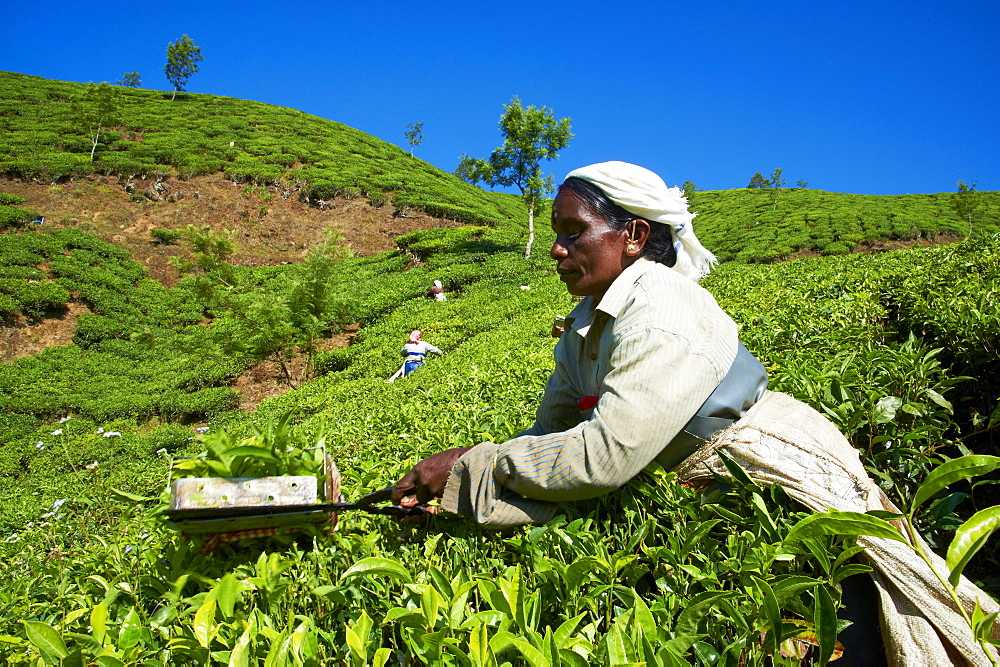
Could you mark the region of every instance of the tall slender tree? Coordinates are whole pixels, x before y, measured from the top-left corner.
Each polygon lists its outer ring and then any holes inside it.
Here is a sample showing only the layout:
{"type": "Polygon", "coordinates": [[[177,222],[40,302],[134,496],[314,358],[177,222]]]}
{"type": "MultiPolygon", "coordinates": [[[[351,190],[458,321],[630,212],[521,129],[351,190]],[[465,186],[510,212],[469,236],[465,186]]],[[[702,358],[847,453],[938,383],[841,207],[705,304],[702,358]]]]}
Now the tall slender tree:
{"type": "Polygon", "coordinates": [[[405,125],[406,129],[404,135],[410,148],[410,154],[413,155],[413,148],[424,141],[423,130],[424,121],[419,121],[405,125]]]}
{"type": "Polygon", "coordinates": [[[107,129],[116,126],[121,122],[122,112],[122,104],[120,94],[118,90],[106,82],[98,84],[91,83],[81,97],[77,98],[73,104],[73,110],[77,123],[93,144],[89,158],[93,161],[100,135],[107,129]]]}
{"type": "Polygon", "coordinates": [[[504,111],[500,118],[499,124],[505,142],[485,160],[462,155],[455,174],[464,180],[474,184],[483,182],[492,187],[516,187],[520,191],[528,211],[528,236],[524,257],[529,258],[534,238],[534,217],[541,198],[555,190],[553,177],[542,172],[540,161],[558,158],[558,152],[567,146],[572,136],[570,118],[555,119],[553,111],[547,107],[523,106],[518,96],[514,96],[509,104],[504,105],[504,111]]]}
{"type": "Polygon", "coordinates": [[[200,69],[197,63],[203,60],[200,47],[196,46],[186,33],[178,40],[169,44],[167,48],[167,60],[164,70],[167,79],[174,87],[171,101],[175,100],[176,92],[184,91],[188,79],[200,69]]]}
{"type": "Polygon", "coordinates": [[[972,233],[973,218],[980,208],[982,203],[977,190],[976,191],[977,183],[968,184],[963,180],[959,180],[957,186],[957,191],[951,195],[950,202],[952,208],[961,218],[969,223],[970,228],[969,233],[972,233]]]}

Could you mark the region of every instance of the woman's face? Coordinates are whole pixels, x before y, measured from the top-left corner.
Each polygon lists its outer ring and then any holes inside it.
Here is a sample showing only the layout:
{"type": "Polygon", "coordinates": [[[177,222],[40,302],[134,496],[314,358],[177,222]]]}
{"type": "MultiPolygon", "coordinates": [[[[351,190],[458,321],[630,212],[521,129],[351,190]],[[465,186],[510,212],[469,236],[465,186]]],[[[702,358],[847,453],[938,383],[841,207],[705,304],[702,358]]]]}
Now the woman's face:
{"type": "Polygon", "coordinates": [[[557,272],[571,294],[575,296],[591,296],[602,297],[615,279],[635,259],[625,254],[628,237],[627,229],[617,230],[608,225],[604,218],[576,194],[570,191],[562,191],[555,198],[552,208],[552,227],[557,237],[549,255],[557,262],[557,272]]]}

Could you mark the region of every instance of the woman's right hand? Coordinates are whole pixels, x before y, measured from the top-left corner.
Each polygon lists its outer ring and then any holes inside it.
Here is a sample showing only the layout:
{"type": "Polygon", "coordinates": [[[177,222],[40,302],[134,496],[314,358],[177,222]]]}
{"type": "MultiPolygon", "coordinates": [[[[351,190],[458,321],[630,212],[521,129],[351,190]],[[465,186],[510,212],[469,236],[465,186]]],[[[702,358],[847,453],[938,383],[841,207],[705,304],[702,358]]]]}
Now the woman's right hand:
{"type": "Polygon", "coordinates": [[[446,450],[430,456],[419,462],[397,482],[393,489],[391,497],[393,504],[409,507],[427,503],[442,496],[451,471],[456,461],[472,447],[461,447],[446,450]]]}

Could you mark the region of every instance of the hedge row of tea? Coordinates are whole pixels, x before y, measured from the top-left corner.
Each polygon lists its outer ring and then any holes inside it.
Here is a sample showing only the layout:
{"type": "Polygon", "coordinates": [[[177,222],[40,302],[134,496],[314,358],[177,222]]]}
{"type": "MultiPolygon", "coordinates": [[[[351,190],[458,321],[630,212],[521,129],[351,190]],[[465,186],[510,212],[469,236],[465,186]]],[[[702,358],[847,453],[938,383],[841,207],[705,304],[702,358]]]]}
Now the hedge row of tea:
{"type": "MultiPolygon", "coordinates": [[[[290,540],[223,548],[205,557],[157,521],[153,503],[115,497],[112,487],[155,498],[164,486],[167,463],[156,451],[198,452],[193,431],[168,423],[151,432],[141,418],[104,423],[79,413],[62,422],[51,419],[19,440],[17,459],[4,464],[4,536],[0,548],[0,656],[16,665],[44,655],[151,664],[186,662],[248,664],[266,659],[297,664],[406,662],[473,664],[763,664],[797,648],[792,636],[817,622],[840,600],[840,580],[858,571],[849,542],[785,539],[801,512],[777,490],[738,484],[706,497],[672,483],[670,476],[633,484],[600,500],[566,505],[563,514],[546,526],[497,534],[440,516],[425,528],[401,527],[390,519],[345,513],[338,530],[305,552],[290,540]]],[[[505,438],[528,425],[551,365],[550,320],[572,306],[549,265],[525,263],[496,228],[418,232],[400,239],[409,252],[341,261],[332,281],[354,297],[357,319],[364,324],[353,346],[324,355],[325,376],[261,405],[252,416],[233,411],[216,415],[209,428],[246,435],[292,412],[295,437],[304,444],[323,440],[340,467],[349,499],[391,483],[418,458],[442,448],[505,438]],[[446,352],[417,373],[388,385],[406,333],[415,326],[446,352]],[[442,279],[450,298],[441,304],[422,295],[433,279],[442,279]],[[408,270],[413,255],[425,261],[408,270]]],[[[1000,454],[987,423],[998,405],[1000,236],[934,249],[799,261],[770,266],[729,264],[718,268],[704,283],[742,326],[742,339],[769,367],[772,388],[795,394],[829,415],[863,453],[864,460],[890,495],[905,507],[914,486],[941,457],[966,452],[1000,454]]],[[[996,503],[995,484],[952,489],[920,516],[922,531],[937,544],[972,509],[996,503]]],[[[994,592],[996,554],[988,544],[969,573],[994,592]]],[[[259,280],[280,283],[281,269],[272,269],[259,280]]]]}
{"type": "Polygon", "coordinates": [[[957,215],[953,205],[957,194],[863,195],[834,193],[811,189],[789,189],[778,192],[758,189],[695,192],[690,201],[693,210],[698,212],[696,227],[703,243],[714,251],[721,261],[760,262],[782,261],[803,250],[828,255],[848,254],[858,248],[874,247],[897,241],[907,243],[938,240],[940,236],[963,237],[972,232],[989,233],[996,231],[1000,220],[1000,192],[974,192],[975,207],[970,220],[957,215]]]}
{"type": "Polygon", "coordinates": [[[81,97],[88,86],[0,71],[0,174],[12,178],[57,181],[89,174],[115,175],[124,180],[135,178],[189,177],[223,172],[234,181],[258,185],[285,183],[297,189],[302,200],[314,203],[340,196],[365,196],[378,207],[391,201],[398,213],[414,210],[471,224],[496,224],[507,219],[512,210],[521,215],[523,208],[515,198],[496,198],[410,155],[406,151],[353,128],[287,108],[231,98],[185,93],[172,102],[169,94],[152,90],[114,88],[122,101],[122,124],[101,134],[93,162],[90,158],[91,141],[76,119],[72,103],[81,97]]]}

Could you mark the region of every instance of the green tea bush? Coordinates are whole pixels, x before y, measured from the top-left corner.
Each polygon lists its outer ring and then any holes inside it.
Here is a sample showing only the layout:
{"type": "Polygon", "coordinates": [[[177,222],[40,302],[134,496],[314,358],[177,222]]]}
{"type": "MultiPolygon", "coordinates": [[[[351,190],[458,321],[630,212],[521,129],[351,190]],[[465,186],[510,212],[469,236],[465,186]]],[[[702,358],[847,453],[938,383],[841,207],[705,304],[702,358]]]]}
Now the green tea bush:
{"type": "Polygon", "coordinates": [[[0,192],[0,205],[10,206],[14,206],[18,205],[27,201],[26,199],[17,195],[6,193],[0,192]]]}
{"type": "Polygon", "coordinates": [[[352,359],[350,348],[337,348],[339,349],[324,350],[317,354],[314,362],[317,373],[321,374],[346,370],[351,365],[352,359]]]}
{"type": "Polygon", "coordinates": [[[4,205],[0,204],[0,229],[4,229],[18,227],[22,227],[34,218],[34,214],[28,211],[12,206],[4,205]]]}
{"type": "Polygon", "coordinates": [[[181,237],[181,231],[170,230],[159,228],[154,228],[150,230],[151,237],[158,243],[164,245],[173,245],[177,244],[181,237]]]}
{"type": "Polygon", "coordinates": [[[239,401],[239,394],[229,387],[212,387],[190,392],[178,390],[166,392],[156,399],[157,413],[167,418],[187,421],[207,419],[235,408],[239,401]]]}
{"type": "Polygon", "coordinates": [[[70,292],[58,284],[50,282],[39,282],[35,280],[31,280],[8,278],[0,278],[0,292],[10,297],[16,307],[8,311],[17,310],[29,317],[37,318],[65,307],[70,298],[70,292]]]}
{"type": "Polygon", "coordinates": [[[193,440],[193,432],[190,427],[175,423],[169,423],[156,426],[143,436],[148,451],[154,454],[164,448],[168,454],[173,454],[189,446],[193,440]]]}

